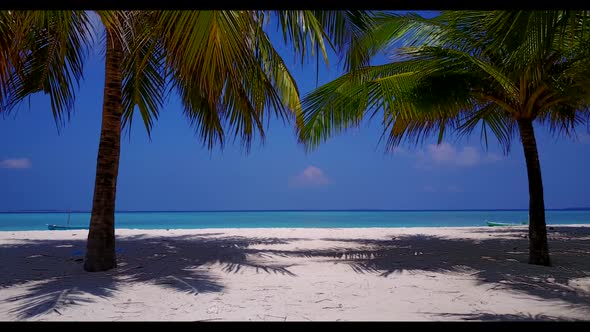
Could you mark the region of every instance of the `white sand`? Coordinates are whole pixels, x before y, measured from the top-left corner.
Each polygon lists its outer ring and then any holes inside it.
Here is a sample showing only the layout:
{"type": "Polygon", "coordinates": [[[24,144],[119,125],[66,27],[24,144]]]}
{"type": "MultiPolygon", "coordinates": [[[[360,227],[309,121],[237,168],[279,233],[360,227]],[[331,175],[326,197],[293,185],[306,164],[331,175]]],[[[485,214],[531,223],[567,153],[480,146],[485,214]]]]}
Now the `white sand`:
{"type": "Polygon", "coordinates": [[[103,321],[215,320],[346,321],[493,320],[582,320],[590,318],[590,226],[555,226],[549,233],[553,267],[527,265],[528,244],[526,228],[385,228],[341,229],[218,229],[196,230],[117,230],[119,268],[100,273],[85,273],[81,266],[87,231],[44,231],[0,232],[0,320],[103,321]]]}

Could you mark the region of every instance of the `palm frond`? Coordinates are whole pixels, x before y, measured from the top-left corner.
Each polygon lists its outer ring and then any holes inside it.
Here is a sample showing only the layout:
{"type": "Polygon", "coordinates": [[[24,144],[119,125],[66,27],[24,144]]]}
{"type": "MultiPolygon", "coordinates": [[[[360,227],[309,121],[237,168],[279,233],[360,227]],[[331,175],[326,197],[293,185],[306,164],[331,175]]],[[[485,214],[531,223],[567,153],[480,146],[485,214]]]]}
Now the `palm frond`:
{"type": "Polygon", "coordinates": [[[436,133],[439,143],[448,131],[457,131],[460,136],[471,134],[480,124],[482,140],[487,144],[489,131],[495,136],[507,154],[516,132],[516,120],[521,118],[538,119],[543,123],[548,123],[553,132],[570,134],[575,126],[588,119],[587,113],[590,99],[589,64],[588,12],[554,11],[516,12],[446,11],[434,18],[426,19],[414,14],[399,15],[382,12],[374,17],[375,29],[360,38],[357,51],[366,57],[359,57],[359,66],[341,77],[320,87],[306,96],[303,103],[304,127],[299,138],[309,147],[313,147],[337,132],[359,123],[365,114],[372,113],[371,118],[382,111],[384,128],[382,139],[387,138],[386,148],[390,149],[406,139],[418,143],[436,133]],[[385,66],[367,66],[366,58],[386,49],[401,44],[395,51],[395,61],[385,66]]]}
{"type": "MultiPolygon", "coordinates": [[[[300,112],[300,105],[298,88],[287,67],[262,28],[262,13],[251,11],[201,11],[197,12],[163,12],[158,15],[159,34],[166,56],[166,67],[171,73],[171,81],[174,88],[180,93],[185,109],[185,113],[209,149],[217,143],[223,144],[225,140],[225,130],[229,130],[234,138],[240,138],[244,146],[247,150],[256,134],[264,141],[264,122],[266,112],[272,112],[281,119],[289,119],[300,112]]],[[[304,14],[303,19],[309,21],[304,14]]]]}
{"type": "Polygon", "coordinates": [[[151,131],[154,121],[158,119],[159,111],[163,104],[166,79],[164,69],[165,52],[158,38],[154,33],[155,29],[149,12],[138,12],[127,21],[127,30],[124,36],[128,48],[124,55],[122,96],[123,110],[122,126],[130,131],[135,108],[139,111],[148,135],[151,136],[151,131]]]}
{"type": "Polygon", "coordinates": [[[10,110],[30,94],[40,92],[49,95],[52,112],[58,126],[64,122],[64,114],[68,116],[73,109],[75,94],[75,90],[83,76],[83,64],[88,52],[90,27],[87,15],[84,11],[31,11],[26,14],[24,20],[28,22],[28,32],[20,46],[25,54],[20,66],[12,74],[8,83],[11,90],[5,101],[5,110],[10,110]]]}
{"type": "Polygon", "coordinates": [[[375,28],[374,19],[374,13],[370,11],[357,11],[349,10],[329,11],[317,10],[312,12],[318,20],[327,37],[328,41],[335,51],[339,56],[341,61],[344,60],[345,70],[349,71],[350,69],[358,68],[362,65],[369,65],[369,55],[363,47],[361,40],[375,28]]]}
{"type": "Polygon", "coordinates": [[[481,129],[480,134],[480,139],[484,142],[486,149],[490,146],[488,144],[489,140],[488,129],[490,130],[502,148],[505,154],[509,153],[512,140],[516,129],[513,125],[513,120],[507,115],[509,114],[494,102],[487,102],[487,103],[463,114],[460,121],[461,125],[456,129],[460,137],[472,134],[479,124],[481,129]]]}

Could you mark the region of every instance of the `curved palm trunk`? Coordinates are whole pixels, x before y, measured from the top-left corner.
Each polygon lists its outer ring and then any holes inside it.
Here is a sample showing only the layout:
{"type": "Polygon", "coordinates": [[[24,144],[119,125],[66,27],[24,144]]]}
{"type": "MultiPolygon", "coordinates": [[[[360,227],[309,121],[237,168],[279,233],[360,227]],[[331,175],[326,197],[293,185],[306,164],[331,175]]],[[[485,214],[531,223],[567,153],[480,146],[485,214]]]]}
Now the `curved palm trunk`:
{"type": "Polygon", "coordinates": [[[121,67],[123,52],[121,44],[111,31],[107,30],[106,41],[105,81],[101,132],[98,153],[93,203],[84,269],[90,272],[109,270],[116,267],[114,223],[116,188],[119,162],[122,112],[122,72],[121,67]]]}
{"type": "Polygon", "coordinates": [[[530,200],[529,203],[529,264],[551,266],[550,260],[547,239],[542,179],[537,147],[532,121],[527,119],[518,120],[518,125],[524,152],[527,168],[530,200]]]}

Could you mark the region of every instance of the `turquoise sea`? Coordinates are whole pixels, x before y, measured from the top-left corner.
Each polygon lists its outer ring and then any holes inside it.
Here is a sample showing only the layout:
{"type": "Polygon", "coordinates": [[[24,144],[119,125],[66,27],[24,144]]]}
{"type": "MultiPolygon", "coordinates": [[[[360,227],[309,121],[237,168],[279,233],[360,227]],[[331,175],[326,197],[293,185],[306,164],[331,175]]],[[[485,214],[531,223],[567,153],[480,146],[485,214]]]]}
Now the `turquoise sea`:
{"type": "MultiPolygon", "coordinates": [[[[116,212],[116,228],[141,229],[189,229],[212,228],[338,228],[378,227],[448,227],[485,226],[485,220],[502,222],[517,223],[527,220],[528,210],[495,210],[427,211],[420,211],[226,211],[202,212],[116,212]]],[[[0,213],[0,231],[37,230],[47,230],[47,224],[67,225],[69,216],[69,226],[88,227],[91,213],[85,212],[68,213],[66,212],[37,213],[0,213]]],[[[546,215],[548,224],[590,224],[590,210],[547,210],[546,215]]]]}

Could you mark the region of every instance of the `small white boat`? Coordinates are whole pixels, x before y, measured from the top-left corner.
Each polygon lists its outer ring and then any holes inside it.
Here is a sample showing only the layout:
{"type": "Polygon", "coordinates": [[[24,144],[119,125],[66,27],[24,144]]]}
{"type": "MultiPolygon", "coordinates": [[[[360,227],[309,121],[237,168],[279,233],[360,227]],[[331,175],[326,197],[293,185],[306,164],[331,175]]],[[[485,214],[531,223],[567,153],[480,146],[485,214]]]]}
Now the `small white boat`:
{"type": "Polygon", "coordinates": [[[51,230],[72,230],[89,229],[89,227],[83,227],[65,226],[55,225],[51,224],[47,224],[48,229],[51,230]]]}
{"type": "Polygon", "coordinates": [[[72,211],[68,210],[68,214],[67,223],[66,225],[59,225],[51,224],[47,224],[48,229],[51,230],[74,230],[89,229],[89,227],[71,226],[70,225],[70,216],[71,212],[72,211]]]}

